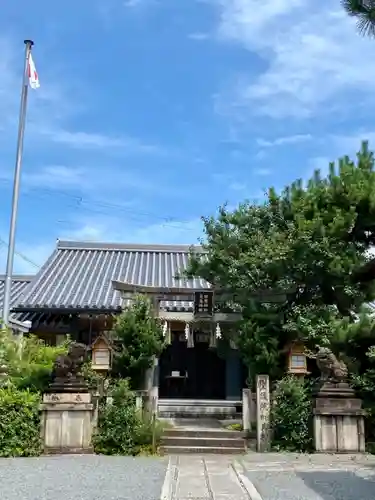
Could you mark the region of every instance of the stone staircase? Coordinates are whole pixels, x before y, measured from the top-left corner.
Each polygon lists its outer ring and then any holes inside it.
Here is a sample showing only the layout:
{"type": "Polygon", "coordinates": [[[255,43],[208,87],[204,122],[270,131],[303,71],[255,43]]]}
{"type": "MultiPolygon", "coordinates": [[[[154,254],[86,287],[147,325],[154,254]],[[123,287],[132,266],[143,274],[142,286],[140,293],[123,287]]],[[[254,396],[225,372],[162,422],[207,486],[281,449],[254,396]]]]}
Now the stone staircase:
{"type": "Polygon", "coordinates": [[[242,412],[242,401],[213,400],[163,399],[158,400],[158,414],[160,418],[198,418],[229,419],[241,418],[242,412]]]}
{"type": "Polygon", "coordinates": [[[242,422],[242,401],[214,400],[159,399],[158,404],[158,418],[167,422],[167,427],[162,435],[161,454],[184,454],[188,453],[203,454],[243,454],[248,449],[253,449],[253,439],[249,438],[244,432],[228,429],[228,425],[242,422]]]}
{"type": "Polygon", "coordinates": [[[232,454],[244,454],[246,451],[246,441],[244,435],[241,431],[237,431],[227,430],[223,428],[206,428],[177,426],[173,428],[166,429],[162,438],[161,448],[160,452],[165,455],[184,454],[223,454],[227,455],[232,454]]]}

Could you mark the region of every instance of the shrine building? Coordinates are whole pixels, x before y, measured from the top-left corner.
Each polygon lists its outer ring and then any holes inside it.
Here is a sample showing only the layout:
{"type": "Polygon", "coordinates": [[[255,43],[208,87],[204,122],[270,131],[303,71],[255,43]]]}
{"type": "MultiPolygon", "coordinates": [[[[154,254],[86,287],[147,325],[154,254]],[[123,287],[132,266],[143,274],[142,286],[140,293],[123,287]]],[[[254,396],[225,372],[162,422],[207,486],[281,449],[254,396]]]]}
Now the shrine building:
{"type": "MultiPolygon", "coordinates": [[[[29,325],[29,330],[50,344],[60,343],[68,333],[73,339],[91,346],[101,335],[110,333],[116,315],[129,305],[136,294],[146,294],[152,301],[155,314],[162,322],[166,346],[159,360],[157,373],[158,397],[164,399],[241,400],[242,390],[245,386],[246,374],[235,343],[236,324],[241,317],[238,313],[226,310],[220,306],[221,295],[213,290],[210,284],[200,278],[186,279],[182,276],[188,264],[190,246],[119,244],[58,241],[54,251],[40,270],[28,283],[19,295],[12,300],[12,320],[29,325]]],[[[201,247],[194,247],[194,251],[202,252],[201,247]]]]}

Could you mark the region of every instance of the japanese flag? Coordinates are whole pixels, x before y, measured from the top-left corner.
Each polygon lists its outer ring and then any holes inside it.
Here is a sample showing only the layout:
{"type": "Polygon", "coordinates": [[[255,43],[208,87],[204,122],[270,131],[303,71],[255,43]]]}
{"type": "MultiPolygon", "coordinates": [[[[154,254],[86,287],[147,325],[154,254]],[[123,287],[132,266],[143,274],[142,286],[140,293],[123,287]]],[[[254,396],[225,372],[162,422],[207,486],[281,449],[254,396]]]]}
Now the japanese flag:
{"type": "Polygon", "coordinates": [[[39,78],[35,66],[32,56],[31,52],[29,55],[28,62],[28,72],[29,84],[32,89],[38,89],[40,86],[39,78]]]}

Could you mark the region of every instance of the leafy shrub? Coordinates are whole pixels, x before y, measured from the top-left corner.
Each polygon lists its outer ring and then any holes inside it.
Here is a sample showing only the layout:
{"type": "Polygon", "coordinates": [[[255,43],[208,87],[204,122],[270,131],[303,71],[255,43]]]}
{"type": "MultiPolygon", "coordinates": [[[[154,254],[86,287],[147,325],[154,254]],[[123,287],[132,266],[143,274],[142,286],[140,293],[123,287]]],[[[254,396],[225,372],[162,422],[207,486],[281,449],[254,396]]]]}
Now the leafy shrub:
{"type": "Polygon", "coordinates": [[[362,374],[352,374],[351,379],[352,385],[356,392],[357,396],[361,398],[363,402],[363,407],[366,412],[365,421],[365,431],[366,447],[368,452],[374,453],[375,449],[375,400],[374,396],[375,392],[375,368],[369,368],[362,374]]]}
{"type": "Polygon", "coordinates": [[[17,457],[36,456],[40,454],[42,449],[40,437],[40,421],[39,408],[40,400],[39,396],[28,391],[23,391],[10,387],[0,388],[0,456],[5,457],[17,457]]]}
{"type": "Polygon", "coordinates": [[[93,444],[96,453],[108,455],[130,455],[149,454],[152,452],[153,434],[156,445],[160,440],[162,429],[161,424],[153,422],[151,418],[142,418],[141,412],[136,409],[135,398],[135,394],[131,391],[127,380],[119,380],[111,390],[112,404],[102,404],[100,409],[98,427],[93,437],[93,444]]]}
{"type": "Polygon", "coordinates": [[[112,372],[115,376],[129,379],[131,388],[136,390],[142,389],[146,370],[152,366],[154,357],[160,355],[164,346],[164,342],[161,322],[152,312],[150,299],[139,295],[134,301],[134,304],[117,317],[114,329],[114,354],[112,372]]]}
{"type": "Polygon", "coordinates": [[[99,391],[100,393],[104,388],[106,379],[105,375],[99,373],[92,368],[91,360],[83,364],[83,366],[81,370],[81,374],[83,377],[90,391],[95,392],[99,391]]]}
{"type": "Polygon", "coordinates": [[[271,414],[272,436],[272,445],[273,449],[297,452],[306,452],[312,449],[311,419],[312,413],[312,401],[309,390],[304,381],[294,376],[287,376],[278,382],[274,393],[274,399],[271,414]]]}
{"type": "Polygon", "coordinates": [[[12,333],[7,330],[0,331],[0,349],[2,362],[6,367],[8,377],[12,384],[19,389],[29,389],[34,392],[44,392],[47,388],[51,380],[51,375],[54,363],[58,355],[67,353],[69,340],[58,346],[47,346],[44,341],[33,335],[18,340],[13,337],[12,333]]]}

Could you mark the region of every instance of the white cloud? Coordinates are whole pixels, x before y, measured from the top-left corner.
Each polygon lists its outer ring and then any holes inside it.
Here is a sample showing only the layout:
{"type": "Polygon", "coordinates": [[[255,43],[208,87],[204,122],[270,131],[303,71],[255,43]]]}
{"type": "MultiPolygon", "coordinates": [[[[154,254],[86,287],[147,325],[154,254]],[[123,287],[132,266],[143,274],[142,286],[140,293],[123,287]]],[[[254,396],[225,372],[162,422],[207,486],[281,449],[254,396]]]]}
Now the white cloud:
{"type": "Polygon", "coordinates": [[[144,0],[125,0],[123,5],[126,7],[130,8],[139,7],[143,2],[144,4],[144,0]]]}
{"type": "MultiPolygon", "coordinates": [[[[41,78],[41,86],[37,91],[29,91],[27,115],[27,138],[32,137],[30,144],[46,144],[46,138],[55,143],[81,150],[103,150],[109,153],[114,150],[125,155],[169,155],[177,152],[161,146],[147,143],[137,138],[124,135],[113,136],[100,132],[89,132],[81,130],[71,130],[66,127],[67,118],[77,118],[88,102],[81,96],[82,90],[80,82],[60,78],[60,72],[51,60],[44,66],[49,68],[49,72],[40,65],[38,70],[41,78]],[[60,85],[63,79],[64,85],[60,85]]],[[[0,112],[1,116],[0,133],[0,138],[7,141],[11,134],[15,141],[18,117],[20,101],[21,80],[22,68],[17,62],[22,62],[24,54],[22,44],[16,47],[13,41],[5,37],[0,37],[0,70],[2,77],[0,83],[0,112]]],[[[36,48],[34,58],[37,65],[38,57],[38,48],[36,48]]]]}
{"type": "Polygon", "coordinates": [[[188,38],[193,40],[200,41],[206,40],[211,36],[207,33],[201,32],[193,32],[188,35],[188,38]]]}
{"type": "Polygon", "coordinates": [[[50,166],[47,166],[39,170],[32,173],[25,172],[22,180],[24,186],[34,188],[46,187],[59,190],[74,187],[79,187],[84,183],[85,171],[82,169],[69,167],[61,165],[54,165],[50,166]]]}
{"type": "Polygon", "coordinates": [[[268,168],[263,168],[259,167],[261,168],[257,168],[252,171],[253,174],[259,176],[268,176],[272,174],[272,170],[268,168]]]}
{"type": "Polygon", "coordinates": [[[129,154],[159,154],[166,153],[168,152],[161,147],[145,143],[136,138],[128,137],[115,137],[99,133],[91,133],[80,131],[70,131],[62,129],[56,129],[40,128],[39,126],[38,133],[49,136],[54,142],[63,144],[73,148],[84,149],[108,149],[115,148],[129,154]]]}
{"type": "Polygon", "coordinates": [[[247,187],[245,183],[237,182],[233,182],[229,185],[229,189],[236,191],[244,191],[247,187]]]}
{"type": "Polygon", "coordinates": [[[340,151],[338,155],[353,155],[358,152],[361,146],[362,141],[368,141],[370,149],[374,150],[375,146],[375,131],[368,131],[364,130],[348,135],[332,135],[330,138],[332,142],[335,149],[340,151]]]}
{"type": "MultiPolygon", "coordinates": [[[[28,243],[21,241],[17,244],[14,262],[14,274],[35,274],[45,262],[56,246],[56,239],[78,241],[112,242],[127,243],[152,244],[197,244],[199,238],[203,236],[203,224],[200,218],[183,221],[166,221],[161,223],[136,225],[127,219],[120,216],[107,216],[100,215],[93,217],[80,217],[68,224],[71,228],[60,232],[55,239],[38,243],[28,243]]],[[[7,247],[5,236],[0,241],[0,274],[4,273],[6,265],[7,247]]]]}
{"type": "Polygon", "coordinates": [[[134,225],[128,220],[118,217],[105,217],[101,217],[81,219],[76,223],[76,227],[65,231],[60,235],[61,239],[75,240],[80,241],[99,241],[148,244],[146,243],[163,244],[193,244],[197,243],[197,239],[203,235],[203,224],[200,218],[197,218],[185,221],[168,221],[152,224],[134,225]]]}
{"type": "Polygon", "coordinates": [[[160,2],[157,0],[124,0],[123,2],[123,6],[130,9],[138,9],[142,7],[143,8],[152,4],[156,4],[160,2]]]}
{"type": "Polygon", "coordinates": [[[269,147],[280,146],[299,143],[308,141],[312,139],[312,136],[309,134],[296,134],[296,135],[280,137],[272,140],[266,140],[261,138],[257,139],[257,144],[262,147],[269,147]]]}
{"type": "Polygon", "coordinates": [[[327,175],[329,170],[329,166],[331,162],[335,162],[336,164],[339,159],[347,155],[351,160],[356,161],[356,155],[361,148],[362,141],[369,141],[369,149],[373,151],[375,150],[375,131],[367,131],[363,130],[350,134],[345,135],[333,134],[326,137],[326,145],[329,149],[329,153],[311,158],[309,160],[305,178],[310,178],[315,170],[320,170],[322,176],[327,175]]]}
{"type": "Polygon", "coordinates": [[[219,32],[222,39],[240,44],[263,59],[267,68],[260,74],[240,78],[234,91],[236,95],[231,97],[236,106],[248,106],[252,111],[273,117],[282,118],[289,116],[303,118],[315,113],[325,105],[325,110],[329,109],[333,100],[344,96],[345,92],[358,91],[356,99],[363,100],[370,95],[374,98],[375,65],[368,63],[375,58],[375,45],[373,40],[361,37],[356,30],[355,21],[347,15],[338,0],[329,0],[325,2],[312,2],[308,0],[267,0],[261,3],[257,0],[219,0],[221,13],[219,32]]]}

